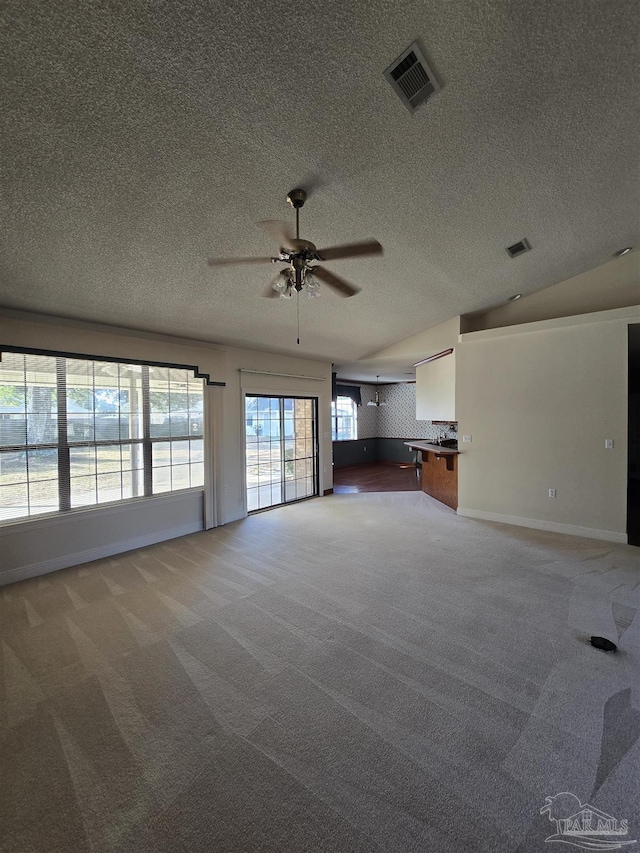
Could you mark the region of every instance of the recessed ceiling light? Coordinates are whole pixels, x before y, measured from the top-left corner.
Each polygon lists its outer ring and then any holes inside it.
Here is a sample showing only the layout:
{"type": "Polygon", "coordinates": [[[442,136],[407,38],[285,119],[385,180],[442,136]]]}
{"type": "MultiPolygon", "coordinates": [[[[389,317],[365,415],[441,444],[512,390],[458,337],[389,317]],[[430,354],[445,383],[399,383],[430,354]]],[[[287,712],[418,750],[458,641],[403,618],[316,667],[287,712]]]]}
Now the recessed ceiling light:
{"type": "Polygon", "coordinates": [[[522,296],[522,294],[518,293],[520,294],[515,294],[511,296],[510,296],[508,301],[515,301],[521,298],[522,296]]]}
{"type": "Polygon", "coordinates": [[[621,257],[625,255],[631,251],[633,247],[626,247],[619,250],[614,253],[614,257],[621,257]]]}

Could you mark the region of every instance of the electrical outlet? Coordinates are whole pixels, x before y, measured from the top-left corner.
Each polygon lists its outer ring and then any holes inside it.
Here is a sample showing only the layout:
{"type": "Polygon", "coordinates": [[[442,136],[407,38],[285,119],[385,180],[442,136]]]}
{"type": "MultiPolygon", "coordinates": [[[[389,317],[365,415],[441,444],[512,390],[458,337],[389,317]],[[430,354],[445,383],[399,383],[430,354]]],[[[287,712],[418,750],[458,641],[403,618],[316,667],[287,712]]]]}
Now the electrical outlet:
{"type": "Polygon", "coordinates": [[[363,446],[363,450],[365,453],[367,449],[366,446],[363,446]]]}
{"type": "Polygon", "coordinates": [[[614,440],[612,439],[605,439],[605,449],[613,449],[614,447],[614,440]]]}
{"type": "Polygon", "coordinates": [[[463,435],[462,438],[463,443],[471,443],[472,441],[472,436],[470,435],[463,435]]]}
{"type": "Polygon", "coordinates": [[[556,496],[556,489],[554,488],[550,488],[548,493],[550,498],[555,498],[556,496]]]}

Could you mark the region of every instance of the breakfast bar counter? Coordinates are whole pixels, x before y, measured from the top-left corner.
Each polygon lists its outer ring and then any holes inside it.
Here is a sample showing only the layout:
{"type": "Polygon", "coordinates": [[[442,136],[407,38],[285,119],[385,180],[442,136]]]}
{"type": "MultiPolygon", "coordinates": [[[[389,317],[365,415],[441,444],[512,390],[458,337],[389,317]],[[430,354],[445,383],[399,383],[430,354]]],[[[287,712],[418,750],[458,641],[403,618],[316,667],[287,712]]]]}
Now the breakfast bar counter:
{"type": "Polygon", "coordinates": [[[406,441],[405,445],[422,453],[422,478],[421,483],[423,491],[454,509],[458,507],[457,458],[459,454],[458,449],[445,447],[425,441],[406,441]]]}

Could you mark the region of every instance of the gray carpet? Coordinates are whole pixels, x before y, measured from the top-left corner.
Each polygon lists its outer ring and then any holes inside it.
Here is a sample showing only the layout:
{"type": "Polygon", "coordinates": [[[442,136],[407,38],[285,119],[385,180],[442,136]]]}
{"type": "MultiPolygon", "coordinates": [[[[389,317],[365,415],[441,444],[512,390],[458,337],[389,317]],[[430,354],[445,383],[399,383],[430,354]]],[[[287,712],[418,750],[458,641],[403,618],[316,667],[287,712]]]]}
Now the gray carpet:
{"type": "Polygon", "coordinates": [[[0,814],[1,851],[125,851],[169,853],[293,851],[405,852],[542,851],[557,825],[540,812],[547,797],[571,791],[581,802],[631,823],[628,839],[640,838],[640,817],[636,808],[640,725],[638,685],[640,551],[635,548],[463,519],[420,492],[332,496],[282,508],[222,528],[7,587],[0,593],[2,770],[0,814]],[[595,632],[620,644],[614,656],[592,649],[587,640],[595,632]]]}

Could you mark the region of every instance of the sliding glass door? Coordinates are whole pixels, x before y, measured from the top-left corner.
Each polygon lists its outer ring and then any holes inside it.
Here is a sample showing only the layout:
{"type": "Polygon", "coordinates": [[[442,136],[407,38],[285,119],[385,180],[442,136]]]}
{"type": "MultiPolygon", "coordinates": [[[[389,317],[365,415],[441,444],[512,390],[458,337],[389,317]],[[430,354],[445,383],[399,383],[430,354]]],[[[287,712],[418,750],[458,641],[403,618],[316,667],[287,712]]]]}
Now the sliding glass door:
{"type": "Polygon", "coordinates": [[[317,398],[246,395],[245,400],[247,508],[249,512],[318,495],[318,481],[317,398]]]}

